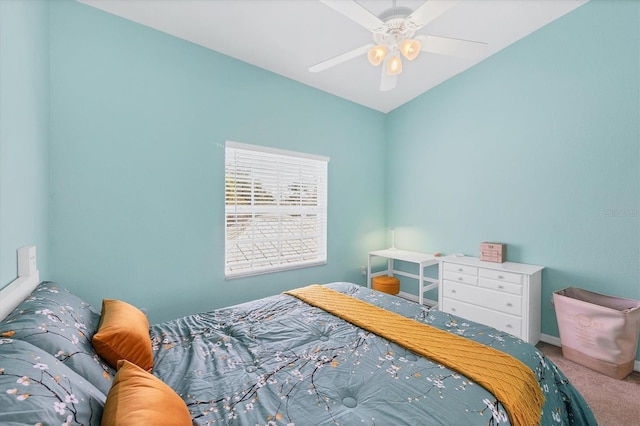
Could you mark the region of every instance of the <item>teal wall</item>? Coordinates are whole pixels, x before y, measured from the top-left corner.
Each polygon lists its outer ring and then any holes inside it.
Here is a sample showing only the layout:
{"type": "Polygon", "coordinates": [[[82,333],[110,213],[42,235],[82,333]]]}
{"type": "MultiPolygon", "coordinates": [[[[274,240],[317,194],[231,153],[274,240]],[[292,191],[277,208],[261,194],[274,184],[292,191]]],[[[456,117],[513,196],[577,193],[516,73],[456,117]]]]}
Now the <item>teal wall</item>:
{"type": "Polygon", "coordinates": [[[546,266],[543,275],[542,333],[558,336],[555,312],[550,302],[552,292],[570,285],[633,299],[640,299],[640,112],[639,3],[634,1],[592,1],[388,115],[388,135],[387,226],[395,226],[397,247],[423,251],[460,252],[477,257],[480,241],[507,242],[507,260],[546,266]]]}
{"type": "Polygon", "coordinates": [[[52,178],[52,272],[50,276],[98,307],[102,298],[120,298],[148,309],[152,322],[249,300],[307,284],[344,280],[364,283],[359,267],[366,264],[367,252],[382,245],[384,220],[384,115],[190,43],[75,2],[59,2],[51,8],[52,178]],[[224,141],[229,140],[329,156],[328,264],[322,266],[228,281],[224,280],[224,141]]]}
{"type": "Polygon", "coordinates": [[[17,248],[28,245],[37,245],[39,268],[44,278],[48,275],[48,185],[49,101],[48,3],[44,1],[26,1],[2,0],[0,4],[0,238],[0,288],[17,278],[17,248]]]}

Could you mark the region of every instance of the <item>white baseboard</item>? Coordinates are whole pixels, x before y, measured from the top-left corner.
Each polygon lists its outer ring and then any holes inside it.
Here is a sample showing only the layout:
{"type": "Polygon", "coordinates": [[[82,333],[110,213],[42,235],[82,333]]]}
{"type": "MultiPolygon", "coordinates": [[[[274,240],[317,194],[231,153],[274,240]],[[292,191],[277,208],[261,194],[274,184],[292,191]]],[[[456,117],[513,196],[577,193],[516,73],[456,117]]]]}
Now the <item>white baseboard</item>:
{"type": "Polygon", "coordinates": [[[557,337],[545,334],[541,334],[540,339],[540,341],[559,347],[561,346],[561,342],[559,337],[557,337]]]}
{"type": "MultiPolygon", "coordinates": [[[[557,337],[545,334],[541,334],[540,340],[545,343],[546,343],[559,347],[561,346],[561,342],[559,337],[557,337]]],[[[634,371],[640,372],[640,361],[636,360],[634,363],[634,371]]]]}

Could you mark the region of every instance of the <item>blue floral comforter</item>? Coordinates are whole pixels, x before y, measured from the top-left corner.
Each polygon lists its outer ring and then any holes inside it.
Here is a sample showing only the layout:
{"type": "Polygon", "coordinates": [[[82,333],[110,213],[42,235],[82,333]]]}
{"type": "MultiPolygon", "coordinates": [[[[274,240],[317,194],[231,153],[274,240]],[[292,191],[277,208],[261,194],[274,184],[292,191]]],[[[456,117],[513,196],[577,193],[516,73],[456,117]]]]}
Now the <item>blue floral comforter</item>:
{"type": "MultiPolygon", "coordinates": [[[[458,373],[412,353],[401,347],[288,295],[279,295],[150,326],[154,352],[154,373],[177,391],[186,401],[195,424],[250,425],[505,425],[510,421],[502,405],[485,389],[458,373]]],[[[535,372],[545,397],[541,425],[597,424],[593,414],[581,396],[554,364],[533,346],[508,334],[392,296],[349,283],[332,283],[329,287],[370,303],[512,354],[535,372]]]]}

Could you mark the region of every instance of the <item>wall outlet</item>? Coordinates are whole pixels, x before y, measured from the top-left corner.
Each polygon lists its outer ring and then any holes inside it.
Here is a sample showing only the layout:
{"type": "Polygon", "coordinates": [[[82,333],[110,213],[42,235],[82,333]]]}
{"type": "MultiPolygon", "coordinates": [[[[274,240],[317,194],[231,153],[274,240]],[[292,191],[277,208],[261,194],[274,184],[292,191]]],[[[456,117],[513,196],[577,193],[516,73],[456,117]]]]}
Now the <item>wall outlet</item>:
{"type": "Polygon", "coordinates": [[[361,274],[362,276],[366,276],[367,274],[367,267],[365,266],[361,266],[361,274]]]}

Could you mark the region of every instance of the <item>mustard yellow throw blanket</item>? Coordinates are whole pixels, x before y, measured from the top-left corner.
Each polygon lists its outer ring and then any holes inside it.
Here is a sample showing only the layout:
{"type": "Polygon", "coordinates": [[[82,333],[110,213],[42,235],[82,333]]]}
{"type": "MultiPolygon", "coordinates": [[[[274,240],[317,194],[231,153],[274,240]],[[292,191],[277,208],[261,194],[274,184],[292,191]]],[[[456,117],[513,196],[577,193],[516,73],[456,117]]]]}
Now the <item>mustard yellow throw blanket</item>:
{"type": "Polygon", "coordinates": [[[430,359],[464,375],[482,386],[493,394],[505,407],[513,425],[531,426],[539,424],[544,397],[533,371],[519,360],[508,354],[482,344],[422,323],[354,298],[320,285],[313,285],[285,292],[311,305],[322,309],[355,325],[400,345],[415,353],[430,359]]]}

